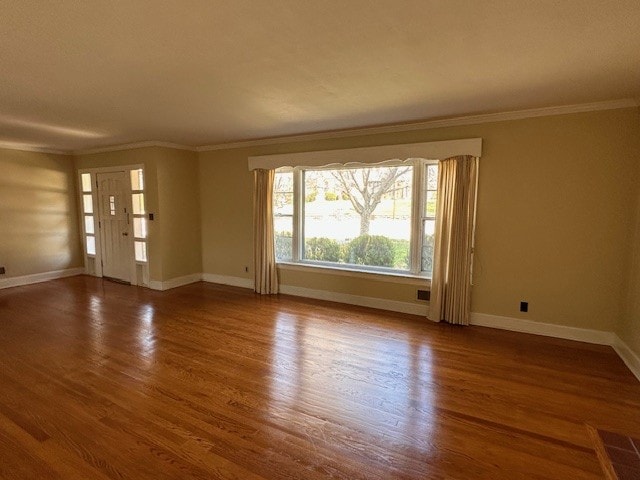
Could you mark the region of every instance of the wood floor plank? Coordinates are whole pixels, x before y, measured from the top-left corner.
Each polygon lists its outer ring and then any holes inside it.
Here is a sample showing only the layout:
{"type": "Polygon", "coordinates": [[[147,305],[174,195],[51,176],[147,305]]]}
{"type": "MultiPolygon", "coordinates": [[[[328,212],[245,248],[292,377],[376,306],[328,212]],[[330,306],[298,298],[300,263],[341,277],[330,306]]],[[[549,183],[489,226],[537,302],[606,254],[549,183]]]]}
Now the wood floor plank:
{"type": "Polygon", "coordinates": [[[611,348],[476,327],[463,328],[432,324],[419,317],[284,296],[261,296],[244,289],[199,283],[159,293],[82,276],[0,291],[0,478],[202,478],[258,480],[291,479],[506,479],[603,478],[586,424],[640,437],[640,385],[611,348]]]}

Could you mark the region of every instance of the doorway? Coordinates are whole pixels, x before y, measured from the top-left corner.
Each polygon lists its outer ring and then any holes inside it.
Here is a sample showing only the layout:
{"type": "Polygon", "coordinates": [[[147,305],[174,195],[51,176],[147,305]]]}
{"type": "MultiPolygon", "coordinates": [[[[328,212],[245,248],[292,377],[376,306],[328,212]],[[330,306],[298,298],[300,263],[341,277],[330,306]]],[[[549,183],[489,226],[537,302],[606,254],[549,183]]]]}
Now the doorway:
{"type": "Polygon", "coordinates": [[[85,270],[87,274],[99,277],[104,277],[133,285],[150,286],[150,258],[148,249],[150,229],[149,221],[153,219],[154,214],[147,211],[144,164],[122,166],[106,166],[78,170],[79,200],[79,209],[83,238],[85,270]]]}

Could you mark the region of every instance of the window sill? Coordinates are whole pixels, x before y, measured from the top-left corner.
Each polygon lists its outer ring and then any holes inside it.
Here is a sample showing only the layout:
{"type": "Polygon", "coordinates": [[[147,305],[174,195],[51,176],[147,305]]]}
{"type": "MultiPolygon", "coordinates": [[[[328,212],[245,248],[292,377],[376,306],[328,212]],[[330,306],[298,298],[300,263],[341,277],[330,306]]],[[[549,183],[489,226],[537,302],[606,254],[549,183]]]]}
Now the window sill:
{"type": "Polygon", "coordinates": [[[360,278],[379,281],[383,281],[392,283],[416,285],[428,288],[431,286],[431,279],[424,276],[394,272],[363,271],[347,267],[338,267],[303,263],[281,262],[277,262],[277,269],[296,271],[344,276],[355,278],[360,278]]]}

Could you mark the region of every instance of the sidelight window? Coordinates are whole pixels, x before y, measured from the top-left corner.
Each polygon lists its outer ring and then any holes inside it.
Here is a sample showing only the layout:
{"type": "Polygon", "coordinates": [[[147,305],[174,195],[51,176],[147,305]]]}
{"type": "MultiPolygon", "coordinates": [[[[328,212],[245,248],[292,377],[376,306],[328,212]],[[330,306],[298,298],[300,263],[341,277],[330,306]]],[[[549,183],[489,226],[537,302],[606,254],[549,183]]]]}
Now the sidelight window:
{"type": "Polygon", "coordinates": [[[87,255],[91,256],[95,256],[96,252],[95,229],[95,223],[92,192],[93,188],[92,183],[91,174],[87,173],[83,173],[81,176],[82,198],[84,232],[85,236],[85,247],[87,255]]]}
{"type": "Polygon", "coordinates": [[[134,251],[136,262],[147,262],[147,240],[148,236],[144,189],[144,174],[142,169],[130,170],[132,198],[133,217],[134,251]]]}

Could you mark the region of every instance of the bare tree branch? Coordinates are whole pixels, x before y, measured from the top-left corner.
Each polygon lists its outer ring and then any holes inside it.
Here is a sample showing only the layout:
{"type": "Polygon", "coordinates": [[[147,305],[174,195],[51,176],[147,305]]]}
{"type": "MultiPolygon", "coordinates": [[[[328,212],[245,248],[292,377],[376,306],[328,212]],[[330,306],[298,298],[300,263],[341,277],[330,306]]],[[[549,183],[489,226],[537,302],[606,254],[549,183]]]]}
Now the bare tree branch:
{"type": "Polygon", "coordinates": [[[374,211],[381,201],[383,196],[390,191],[400,177],[409,171],[410,167],[386,167],[384,175],[378,181],[370,181],[372,168],[337,170],[332,170],[332,175],[340,184],[344,190],[357,213],[361,216],[361,222],[360,231],[361,235],[368,234],[370,219],[374,211]],[[357,198],[354,191],[357,191],[362,200],[357,198]]]}

